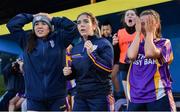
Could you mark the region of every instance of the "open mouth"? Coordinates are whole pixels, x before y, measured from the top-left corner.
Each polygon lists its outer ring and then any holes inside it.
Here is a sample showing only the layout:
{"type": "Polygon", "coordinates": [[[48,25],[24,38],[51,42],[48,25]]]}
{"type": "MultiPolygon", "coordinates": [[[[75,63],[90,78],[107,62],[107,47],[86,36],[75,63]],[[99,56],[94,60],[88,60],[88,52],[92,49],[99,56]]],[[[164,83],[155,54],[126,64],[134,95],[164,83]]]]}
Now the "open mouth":
{"type": "Polygon", "coordinates": [[[81,29],[81,31],[85,31],[85,29],[81,29]]]}
{"type": "Polygon", "coordinates": [[[80,32],[85,32],[86,30],[85,29],[81,29],[80,32]]]}
{"type": "Polygon", "coordinates": [[[129,23],[132,23],[132,20],[130,18],[129,23]]]}

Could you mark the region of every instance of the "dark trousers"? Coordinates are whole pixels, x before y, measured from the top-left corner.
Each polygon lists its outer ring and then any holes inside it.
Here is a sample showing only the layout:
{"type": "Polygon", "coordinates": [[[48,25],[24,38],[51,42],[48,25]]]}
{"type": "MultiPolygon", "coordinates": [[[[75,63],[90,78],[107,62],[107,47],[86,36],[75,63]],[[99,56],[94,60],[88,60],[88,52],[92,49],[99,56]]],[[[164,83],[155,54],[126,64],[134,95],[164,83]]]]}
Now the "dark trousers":
{"type": "Polygon", "coordinates": [[[130,102],[128,106],[128,111],[171,111],[169,100],[167,95],[158,100],[148,103],[134,103],[130,102]]]}
{"type": "Polygon", "coordinates": [[[69,108],[68,105],[69,107],[67,100],[66,102],[66,98],[59,98],[51,100],[42,100],[40,101],[27,98],[27,110],[34,111],[64,111],[68,109],[69,108]]]}
{"type": "Polygon", "coordinates": [[[112,95],[104,96],[106,95],[98,95],[100,96],[95,96],[87,98],[78,96],[75,96],[74,101],[73,111],[105,111],[114,110],[114,99],[112,95]]]}

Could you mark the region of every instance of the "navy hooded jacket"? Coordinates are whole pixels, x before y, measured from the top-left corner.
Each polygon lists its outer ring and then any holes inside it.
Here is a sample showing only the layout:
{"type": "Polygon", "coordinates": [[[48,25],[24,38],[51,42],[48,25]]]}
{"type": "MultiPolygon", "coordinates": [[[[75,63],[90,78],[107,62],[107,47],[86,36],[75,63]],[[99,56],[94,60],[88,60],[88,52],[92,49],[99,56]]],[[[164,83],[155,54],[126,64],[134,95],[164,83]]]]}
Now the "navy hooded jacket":
{"type": "Polygon", "coordinates": [[[33,16],[32,15],[23,13],[18,15],[11,19],[7,25],[8,28],[11,34],[12,38],[14,38],[21,47],[23,50],[24,69],[25,75],[24,73],[25,81],[25,89],[26,97],[29,98],[37,100],[44,100],[60,98],[65,98],[67,94],[66,85],[66,78],[63,74],[62,70],[65,64],[65,49],[72,41],[74,37],[76,37],[77,32],[77,27],[75,23],[64,17],[60,18],[61,17],[53,17],[51,23],[54,27],[55,28],[53,32],[49,35],[47,39],[43,39],[37,38],[36,43],[37,41],[36,46],[31,53],[27,52],[27,46],[29,35],[29,33],[25,32],[22,28],[26,23],[32,22],[33,18],[33,16]]]}

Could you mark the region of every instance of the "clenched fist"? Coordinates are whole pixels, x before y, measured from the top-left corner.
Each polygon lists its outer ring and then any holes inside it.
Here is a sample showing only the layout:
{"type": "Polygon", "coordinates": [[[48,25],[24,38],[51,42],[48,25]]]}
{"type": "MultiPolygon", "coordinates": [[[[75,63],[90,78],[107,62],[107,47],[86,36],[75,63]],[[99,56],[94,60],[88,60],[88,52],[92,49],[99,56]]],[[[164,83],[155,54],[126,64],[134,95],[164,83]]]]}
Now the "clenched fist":
{"type": "Polygon", "coordinates": [[[64,67],[63,72],[65,77],[66,76],[67,76],[71,74],[72,72],[71,67],[64,67]]]}

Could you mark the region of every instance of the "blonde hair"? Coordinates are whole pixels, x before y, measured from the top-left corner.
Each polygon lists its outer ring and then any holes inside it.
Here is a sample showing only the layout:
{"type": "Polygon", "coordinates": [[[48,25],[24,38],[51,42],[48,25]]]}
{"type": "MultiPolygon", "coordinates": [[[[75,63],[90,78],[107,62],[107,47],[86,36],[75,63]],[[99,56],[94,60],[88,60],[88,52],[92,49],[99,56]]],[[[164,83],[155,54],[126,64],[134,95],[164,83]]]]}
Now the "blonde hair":
{"type": "Polygon", "coordinates": [[[161,38],[162,34],[161,36],[161,30],[160,17],[159,13],[154,10],[150,9],[151,10],[146,10],[141,13],[140,16],[148,15],[152,15],[155,19],[156,21],[159,25],[157,29],[156,30],[155,34],[157,38],[161,38]]]}
{"type": "Polygon", "coordinates": [[[80,14],[79,14],[77,18],[77,20],[80,16],[85,15],[89,16],[92,23],[96,25],[96,27],[94,31],[94,33],[97,37],[101,37],[101,34],[100,29],[98,25],[98,22],[96,18],[92,13],[88,12],[84,12],[80,14]]]}

